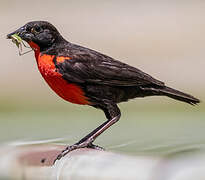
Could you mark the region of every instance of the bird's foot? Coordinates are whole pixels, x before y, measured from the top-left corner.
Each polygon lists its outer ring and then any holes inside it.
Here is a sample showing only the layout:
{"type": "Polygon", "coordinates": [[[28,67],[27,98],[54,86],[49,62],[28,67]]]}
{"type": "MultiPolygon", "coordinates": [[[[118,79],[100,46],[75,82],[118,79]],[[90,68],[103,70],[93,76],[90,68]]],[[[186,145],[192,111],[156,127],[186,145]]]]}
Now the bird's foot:
{"type": "Polygon", "coordinates": [[[97,145],[95,145],[91,143],[91,144],[88,145],[87,148],[91,148],[96,150],[100,150],[103,151],[104,149],[104,148],[97,145]]]}
{"type": "Polygon", "coordinates": [[[56,161],[59,160],[67,154],[72,151],[80,148],[89,148],[99,150],[103,150],[105,149],[101,147],[93,144],[91,143],[87,143],[86,142],[82,143],[78,144],[80,143],[73,144],[75,145],[68,146],[59,154],[58,155],[54,161],[53,163],[54,165],[56,161]]]}

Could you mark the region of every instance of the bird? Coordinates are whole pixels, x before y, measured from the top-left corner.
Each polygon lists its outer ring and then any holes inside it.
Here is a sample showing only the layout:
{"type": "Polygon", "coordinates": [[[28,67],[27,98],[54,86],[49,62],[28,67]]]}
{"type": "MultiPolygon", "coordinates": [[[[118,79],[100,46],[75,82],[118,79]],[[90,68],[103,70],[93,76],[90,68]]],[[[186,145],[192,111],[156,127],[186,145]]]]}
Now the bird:
{"type": "Polygon", "coordinates": [[[165,85],[165,83],[138,69],[104,54],[88,48],[67,41],[59,32],[54,25],[46,21],[32,21],[27,23],[15,31],[7,35],[7,39],[12,39],[13,35],[16,34],[23,40],[29,44],[34,51],[35,57],[39,71],[44,79],[53,91],[59,96],[65,100],[75,104],[86,105],[102,110],[105,115],[107,120],[87,135],[74,144],[66,147],[60,154],[58,154],[54,162],[60,159],[73,150],[86,147],[96,149],[103,149],[100,146],[93,144],[97,137],[103,133],[107,129],[114,124],[120,119],[121,112],[117,104],[123,102],[136,98],[150,96],[166,96],[193,105],[198,104],[200,100],[191,95],[172,88],[165,85]]]}

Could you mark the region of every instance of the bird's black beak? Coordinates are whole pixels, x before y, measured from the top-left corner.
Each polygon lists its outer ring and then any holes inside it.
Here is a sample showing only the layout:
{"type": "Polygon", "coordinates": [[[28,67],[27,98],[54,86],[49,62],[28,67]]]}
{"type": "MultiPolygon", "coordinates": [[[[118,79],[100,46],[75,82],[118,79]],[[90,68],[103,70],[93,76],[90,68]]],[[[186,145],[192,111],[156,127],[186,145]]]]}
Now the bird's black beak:
{"type": "Polygon", "coordinates": [[[13,32],[9,34],[8,33],[6,37],[8,38],[6,39],[11,39],[12,37],[12,35],[16,34],[16,31],[13,32]]]}
{"type": "Polygon", "coordinates": [[[24,26],[20,28],[13,32],[8,34],[7,37],[7,39],[11,39],[13,37],[11,36],[15,34],[18,35],[21,39],[25,40],[28,40],[28,34],[24,26]]]}

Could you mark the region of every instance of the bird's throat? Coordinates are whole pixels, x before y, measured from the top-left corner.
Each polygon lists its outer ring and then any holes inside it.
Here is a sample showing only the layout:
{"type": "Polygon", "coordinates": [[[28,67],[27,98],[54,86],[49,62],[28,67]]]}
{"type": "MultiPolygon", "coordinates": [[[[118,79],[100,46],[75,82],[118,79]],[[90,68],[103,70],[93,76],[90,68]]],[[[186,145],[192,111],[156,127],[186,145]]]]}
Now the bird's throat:
{"type": "Polygon", "coordinates": [[[28,42],[28,43],[33,50],[34,50],[35,54],[35,56],[36,60],[37,60],[40,53],[40,47],[35,43],[31,41],[28,42]]]}

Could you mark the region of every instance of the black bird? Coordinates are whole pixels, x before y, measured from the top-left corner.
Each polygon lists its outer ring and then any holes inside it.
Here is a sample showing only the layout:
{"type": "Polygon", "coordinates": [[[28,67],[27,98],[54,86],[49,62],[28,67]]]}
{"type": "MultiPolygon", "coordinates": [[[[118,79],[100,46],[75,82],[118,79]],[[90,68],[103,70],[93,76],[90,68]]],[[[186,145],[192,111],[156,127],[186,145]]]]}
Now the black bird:
{"type": "Polygon", "coordinates": [[[26,24],[14,32],[7,35],[8,38],[13,38],[14,33],[15,34],[28,43],[34,51],[39,70],[45,80],[52,89],[61,97],[67,101],[78,104],[88,105],[101,110],[105,113],[107,120],[78,142],[71,146],[69,146],[55,159],[59,159],[74,149],[88,147],[97,149],[101,148],[93,144],[94,140],[108,128],[118,121],[121,115],[120,110],[117,105],[118,103],[127,101],[134,98],[150,96],[165,96],[194,105],[200,102],[198,99],[190,95],[166,86],[163,82],[158,80],[138,69],[129,65],[114,59],[108,56],[93,50],[71,43],[64,39],[55,27],[47,21],[34,21],[26,24]]]}

